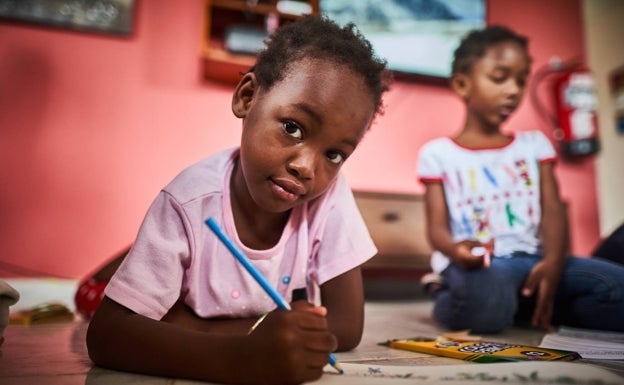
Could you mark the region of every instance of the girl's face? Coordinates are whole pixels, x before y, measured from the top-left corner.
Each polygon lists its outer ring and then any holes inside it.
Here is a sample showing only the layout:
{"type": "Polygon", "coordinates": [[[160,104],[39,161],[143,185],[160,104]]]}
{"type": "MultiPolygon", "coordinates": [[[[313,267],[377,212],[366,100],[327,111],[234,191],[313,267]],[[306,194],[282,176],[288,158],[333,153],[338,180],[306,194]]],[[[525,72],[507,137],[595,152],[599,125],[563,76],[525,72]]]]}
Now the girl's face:
{"type": "Polygon", "coordinates": [[[498,130],[499,126],[513,113],[520,103],[523,95],[530,70],[530,61],[524,49],[518,44],[514,42],[503,42],[492,46],[486,50],[485,55],[474,63],[471,73],[464,76],[465,85],[458,92],[464,99],[467,106],[468,120],[479,125],[484,129],[498,130]]]}
{"type": "Polygon", "coordinates": [[[284,79],[274,85],[267,91],[259,89],[253,73],[246,74],[237,87],[233,100],[233,110],[236,116],[243,119],[239,164],[233,177],[233,192],[240,199],[252,198],[254,210],[275,213],[283,213],[295,206],[315,198],[324,193],[335,179],[342,165],[353,152],[369,126],[374,114],[374,104],[373,99],[362,78],[346,67],[326,60],[304,60],[293,63],[284,79]]]}

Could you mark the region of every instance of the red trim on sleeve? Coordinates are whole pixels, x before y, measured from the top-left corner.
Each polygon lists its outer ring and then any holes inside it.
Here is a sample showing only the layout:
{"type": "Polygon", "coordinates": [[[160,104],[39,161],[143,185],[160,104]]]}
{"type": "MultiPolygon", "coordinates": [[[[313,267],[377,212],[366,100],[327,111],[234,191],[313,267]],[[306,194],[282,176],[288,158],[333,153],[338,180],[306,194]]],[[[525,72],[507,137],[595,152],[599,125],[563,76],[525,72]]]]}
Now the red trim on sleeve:
{"type": "Polygon", "coordinates": [[[443,182],[442,178],[432,177],[422,177],[418,179],[420,182],[425,184],[428,183],[441,183],[443,182]]]}
{"type": "Polygon", "coordinates": [[[555,157],[550,157],[548,158],[540,159],[539,162],[540,164],[547,163],[555,163],[557,162],[557,158],[555,157]]]}

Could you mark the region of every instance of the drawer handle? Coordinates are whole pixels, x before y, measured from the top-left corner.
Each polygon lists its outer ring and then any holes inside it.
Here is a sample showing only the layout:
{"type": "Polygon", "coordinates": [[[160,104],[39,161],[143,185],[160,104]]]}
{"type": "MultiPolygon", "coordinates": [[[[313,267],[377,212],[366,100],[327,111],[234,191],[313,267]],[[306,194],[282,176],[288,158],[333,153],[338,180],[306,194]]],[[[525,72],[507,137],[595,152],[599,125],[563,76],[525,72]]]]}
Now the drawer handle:
{"type": "Polygon", "coordinates": [[[395,222],[399,220],[400,218],[398,213],[394,212],[387,212],[383,214],[383,220],[387,222],[395,222]]]}

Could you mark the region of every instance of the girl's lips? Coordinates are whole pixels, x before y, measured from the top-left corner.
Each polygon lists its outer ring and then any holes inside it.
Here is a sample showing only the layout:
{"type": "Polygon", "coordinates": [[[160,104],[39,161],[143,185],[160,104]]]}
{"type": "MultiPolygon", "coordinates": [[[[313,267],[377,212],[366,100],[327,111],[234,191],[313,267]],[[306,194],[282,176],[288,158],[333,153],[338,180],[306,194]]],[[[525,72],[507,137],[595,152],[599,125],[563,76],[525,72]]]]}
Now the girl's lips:
{"type": "Polygon", "coordinates": [[[297,183],[288,179],[271,179],[273,192],[280,198],[287,201],[291,202],[297,200],[301,196],[305,195],[306,191],[304,187],[297,183]]]}
{"type": "Polygon", "coordinates": [[[499,108],[499,114],[503,116],[508,117],[514,112],[515,108],[514,106],[504,106],[499,108]]]}

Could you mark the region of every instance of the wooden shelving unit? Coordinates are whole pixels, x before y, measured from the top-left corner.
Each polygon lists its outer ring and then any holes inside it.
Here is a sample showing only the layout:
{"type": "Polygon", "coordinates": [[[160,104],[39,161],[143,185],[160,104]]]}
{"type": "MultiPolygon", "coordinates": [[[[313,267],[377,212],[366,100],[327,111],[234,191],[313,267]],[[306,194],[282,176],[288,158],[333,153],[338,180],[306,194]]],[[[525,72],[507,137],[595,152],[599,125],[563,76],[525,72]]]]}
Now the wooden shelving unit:
{"type": "MultiPolygon", "coordinates": [[[[227,49],[225,42],[225,37],[228,27],[238,25],[266,29],[267,17],[280,25],[294,20],[301,15],[285,12],[278,0],[260,0],[256,1],[244,0],[205,0],[204,17],[201,42],[201,54],[203,62],[204,78],[230,84],[236,84],[240,78],[241,74],[245,72],[253,65],[255,58],[253,54],[234,53],[227,49]]],[[[319,13],[319,0],[311,0],[309,1],[299,1],[299,3],[306,3],[314,14],[319,13]]],[[[283,3],[295,3],[291,1],[283,3]]]]}

